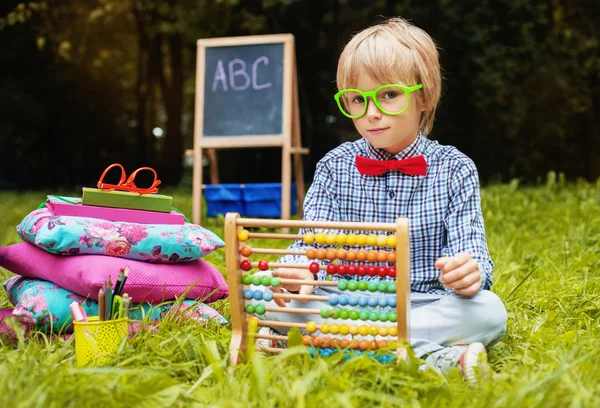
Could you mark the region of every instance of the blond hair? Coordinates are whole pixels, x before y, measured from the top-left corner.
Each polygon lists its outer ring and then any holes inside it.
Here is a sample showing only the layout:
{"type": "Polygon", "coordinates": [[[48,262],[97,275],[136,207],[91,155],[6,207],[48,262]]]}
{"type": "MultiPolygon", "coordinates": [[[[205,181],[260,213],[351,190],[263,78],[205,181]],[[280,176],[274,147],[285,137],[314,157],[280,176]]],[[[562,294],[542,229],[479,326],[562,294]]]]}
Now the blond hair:
{"type": "Polygon", "coordinates": [[[392,18],[361,31],[354,36],[345,47],[339,58],[337,70],[337,89],[355,88],[360,74],[366,73],[374,80],[383,84],[397,83],[408,86],[412,86],[422,82],[423,88],[411,95],[417,98],[418,107],[427,107],[421,116],[420,129],[425,135],[429,134],[433,126],[436,108],[440,98],[441,90],[441,76],[438,50],[432,38],[423,30],[401,18],[392,18]]]}

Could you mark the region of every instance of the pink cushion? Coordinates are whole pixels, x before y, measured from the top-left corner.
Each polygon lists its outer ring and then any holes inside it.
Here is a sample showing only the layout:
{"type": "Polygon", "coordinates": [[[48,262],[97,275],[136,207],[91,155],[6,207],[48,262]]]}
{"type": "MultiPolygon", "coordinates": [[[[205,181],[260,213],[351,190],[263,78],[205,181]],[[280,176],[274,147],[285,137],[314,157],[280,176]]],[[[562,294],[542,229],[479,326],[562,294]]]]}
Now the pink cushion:
{"type": "Polygon", "coordinates": [[[205,304],[228,297],[228,287],[221,273],[212,265],[202,260],[198,260],[175,264],[155,264],[100,255],[84,255],[65,257],[51,254],[28,243],[21,243],[5,247],[0,247],[0,266],[16,274],[31,278],[46,280],[81,296],[97,300],[98,292],[109,276],[115,283],[121,267],[129,267],[130,271],[123,292],[129,294],[134,302],[157,302],[174,299],[184,293],[187,299],[201,299],[205,304]]]}

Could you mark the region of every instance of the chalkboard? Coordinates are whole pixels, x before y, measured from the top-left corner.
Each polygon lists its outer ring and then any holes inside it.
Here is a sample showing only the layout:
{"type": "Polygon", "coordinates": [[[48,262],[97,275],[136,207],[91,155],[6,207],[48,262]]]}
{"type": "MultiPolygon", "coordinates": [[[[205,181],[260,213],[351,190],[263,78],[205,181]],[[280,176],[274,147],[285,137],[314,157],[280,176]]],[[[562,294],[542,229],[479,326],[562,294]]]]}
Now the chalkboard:
{"type": "MultiPolygon", "coordinates": [[[[201,39],[197,41],[197,57],[194,125],[193,176],[193,221],[199,225],[201,221],[203,157],[203,149],[208,149],[209,155],[216,159],[214,149],[268,147],[280,147],[282,155],[281,168],[281,218],[286,219],[290,217],[291,178],[292,168],[291,158],[293,154],[299,208],[302,208],[304,188],[301,154],[307,154],[309,150],[301,147],[296,67],[295,63],[294,38],[291,34],[265,35],[201,39]]],[[[242,165],[239,174],[243,173],[242,165]]]]}
{"type": "Polygon", "coordinates": [[[207,47],[205,57],[204,94],[204,117],[203,136],[275,135],[283,133],[283,92],[284,70],[284,43],[264,44],[218,47],[207,47]]]}

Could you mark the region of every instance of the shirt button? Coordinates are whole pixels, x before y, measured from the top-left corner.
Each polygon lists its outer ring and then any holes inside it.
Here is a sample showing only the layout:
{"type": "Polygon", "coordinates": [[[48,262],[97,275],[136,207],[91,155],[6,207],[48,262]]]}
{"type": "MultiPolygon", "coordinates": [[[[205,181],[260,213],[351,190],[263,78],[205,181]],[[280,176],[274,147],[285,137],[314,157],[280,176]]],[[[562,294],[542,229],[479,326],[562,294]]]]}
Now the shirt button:
{"type": "Polygon", "coordinates": [[[389,197],[393,199],[395,197],[395,193],[393,191],[389,191],[389,197]]]}

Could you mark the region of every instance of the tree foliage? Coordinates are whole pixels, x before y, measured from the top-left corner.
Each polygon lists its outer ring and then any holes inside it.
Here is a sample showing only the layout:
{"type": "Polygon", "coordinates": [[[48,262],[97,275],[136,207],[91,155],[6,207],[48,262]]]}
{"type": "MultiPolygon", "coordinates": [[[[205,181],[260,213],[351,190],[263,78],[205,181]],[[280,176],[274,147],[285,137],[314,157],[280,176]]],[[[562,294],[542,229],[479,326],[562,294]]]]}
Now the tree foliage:
{"type": "MultiPolygon", "coordinates": [[[[518,178],[533,181],[550,170],[562,171],[569,177],[593,178],[600,176],[600,129],[597,122],[600,91],[599,25],[596,18],[600,5],[592,0],[479,0],[418,2],[409,0],[327,0],[309,3],[296,0],[95,0],[42,0],[26,2],[6,1],[0,8],[0,144],[12,153],[0,163],[0,187],[72,186],[93,183],[100,170],[115,160],[128,166],[155,165],[167,185],[181,181],[183,149],[192,147],[196,42],[199,38],[291,32],[296,38],[303,144],[313,151],[305,169],[309,180],[317,160],[338,143],[358,137],[351,123],[338,113],[333,98],[337,57],[352,33],[386,17],[401,15],[428,31],[440,46],[444,80],[443,95],[432,137],[460,148],[474,159],[484,180],[518,178]],[[164,131],[159,139],[152,132],[156,127],[164,131]]],[[[279,153],[268,149],[258,149],[250,156],[246,150],[219,152],[222,181],[277,181],[279,153]],[[245,161],[247,170],[242,174],[231,162],[245,161]]]]}

